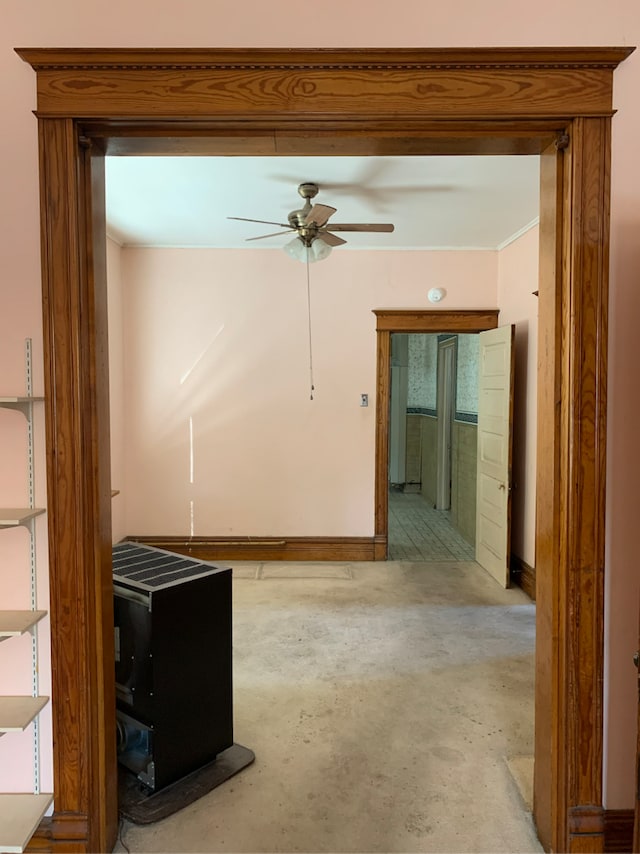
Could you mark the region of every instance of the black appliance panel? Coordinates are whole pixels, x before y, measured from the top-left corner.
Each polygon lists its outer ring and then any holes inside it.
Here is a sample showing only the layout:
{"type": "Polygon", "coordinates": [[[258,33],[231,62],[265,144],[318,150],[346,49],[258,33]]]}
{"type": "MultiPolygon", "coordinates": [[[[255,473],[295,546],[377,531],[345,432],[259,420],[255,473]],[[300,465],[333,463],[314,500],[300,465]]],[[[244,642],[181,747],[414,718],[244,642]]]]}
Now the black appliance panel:
{"type": "Polygon", "coordinates": [[[123,542],[114,547],[114,602],[116,645],[116,689],[122,764],[134,771],[140,767],[139,779],[152,789],[157,790],[209,762],[233,744],[231,584],[232,569],[170,554],[163,550],[123,542]]]}

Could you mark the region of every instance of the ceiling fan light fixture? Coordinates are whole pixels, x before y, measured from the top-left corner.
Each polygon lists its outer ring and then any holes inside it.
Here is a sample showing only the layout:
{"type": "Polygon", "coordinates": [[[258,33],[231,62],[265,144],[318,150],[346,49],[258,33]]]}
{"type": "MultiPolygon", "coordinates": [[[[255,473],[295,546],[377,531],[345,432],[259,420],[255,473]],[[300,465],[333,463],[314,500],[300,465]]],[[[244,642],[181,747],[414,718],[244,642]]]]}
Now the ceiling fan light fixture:
{"type": "Polygon", "coordinates": [[[314,238],[309,246],[298,236],[284,246],[283,249],[289,256],[303,263],[307,262],[307,254],[309,263],[314,263],[318,261],[323,260],[331,254],[331,247],[320,239],[314,238]]]}
{"type": "Polygon", "coordinates": [[[303,262],[306,262],[306,247],[299,237],[296,237],[283,247],[283,251],[296,260],[303,262]]]}
{"type": "Polygon", "coordinates": [[[310,261],[320,261],[325,259],[332,253],[332,248],[320,238],[317,238],[313,240],[309,249],[310,261]]]}

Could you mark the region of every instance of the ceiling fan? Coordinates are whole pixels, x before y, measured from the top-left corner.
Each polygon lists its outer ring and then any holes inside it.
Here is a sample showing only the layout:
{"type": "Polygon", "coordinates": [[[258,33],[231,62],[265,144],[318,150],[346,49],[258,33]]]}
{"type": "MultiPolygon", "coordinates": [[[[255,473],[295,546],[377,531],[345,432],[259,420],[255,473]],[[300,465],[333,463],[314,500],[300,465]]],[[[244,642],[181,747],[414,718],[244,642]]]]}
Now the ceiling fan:
{"type": "Polygon", "coordinates": [[[307,264],[307,295],[309,343],[310,398],[314,399],[313,359],[311,335],[311,306],[309,272],[309,263],[325,259],[330,253],[333,246],[345,245],[346,241],[333,232],[394,232],[394,225],[389,223],[362,223],[328,224],[330,217],[336,212],[336,208],[327,205],[310,203],[320,191],[318,185],[311,182],[303,182],[298,187],[298,193],[304,200],[303,207],[288,213],[288,224],[241,217],[228,217],[228,219],[279,226],[286,230],[246,239],[253,241],[286,234],[295,234],[294,239],[283,248],[293,257],[307,264]]]}
{"type": "Polygon", "coordinates": [[[328,257],[332,247],[344,244],[348,242],[334,232],[384,232],[389,233],[394,231],[394,225],[389,223],[353,223],[329,224],[330,217],[336,212],[336,208],[322,204],[312,204],[311,200],[318,194],[319,188],[317,184],[305,181],[298,186],[298,193],[305,201],[303,207],[288,213],[288,224],[277,222],[260,220],[241,217],[228,217],[228,219],[279,226],[287,230],[255,237],[247,238],[248,242],[281,235],[295,233],[293,241],[283,248],[291,255],[301,261],[316,261],[328,257]]]}

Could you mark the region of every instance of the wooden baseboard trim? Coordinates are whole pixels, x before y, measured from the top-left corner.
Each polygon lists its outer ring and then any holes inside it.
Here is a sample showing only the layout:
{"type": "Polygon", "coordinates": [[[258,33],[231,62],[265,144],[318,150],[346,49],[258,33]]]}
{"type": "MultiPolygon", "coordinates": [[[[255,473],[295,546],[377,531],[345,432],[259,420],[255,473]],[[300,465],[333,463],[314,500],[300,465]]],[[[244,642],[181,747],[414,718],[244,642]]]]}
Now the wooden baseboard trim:
{"type": "Polygon", "coordinates": [[[27,846],[24,852],[36,854],[55,854],[59,852],[88,852],[88,823],[86,815],[74,813],[68,814],[54,813],[53,817],[45,817],[40,823],[27,846]]]}
{"type": "Polygon", "coordinates": [[[527,595],[534,601],[536,600],[536,570],[512,552],[511,556],[510,571],[511,577],[514,583],[522,588],[527,595]]]}
{"type": "Polygon", "coordinates": [[[633,809],[623,809],[619,810],[605,810],[604,815],[604,852],[618,852],[618,854],[625,854],[632,851],[633,832],[634,820],[634,813],[633,809]]]}
{"type": "Polygon", "coordinates": [[[32,852],[38,852],[42,854],[53,851],[52,836],[52,822],[50,817],[42,819],[25,850],[27,853],[32,852]]]}
{"type": "Polygon", "coordinates": [[[388,539],[386,535],[376,535],[374,538],[374,560],[379,561],[386,561],[388,556],[388,539]]]}
{"type": "MultiPolygon", "coordinates": [[[[370,561],[384,559],[381,555],[383,549],[377,537],[281,537],[238,537],[233,539],[218,537],[166,537],[133,535],[125,539],[189,556],[202,560],[303,561],[370,561]]],[[[386,557],[386,539],[384,545],[384,554],[386,557]]]]}

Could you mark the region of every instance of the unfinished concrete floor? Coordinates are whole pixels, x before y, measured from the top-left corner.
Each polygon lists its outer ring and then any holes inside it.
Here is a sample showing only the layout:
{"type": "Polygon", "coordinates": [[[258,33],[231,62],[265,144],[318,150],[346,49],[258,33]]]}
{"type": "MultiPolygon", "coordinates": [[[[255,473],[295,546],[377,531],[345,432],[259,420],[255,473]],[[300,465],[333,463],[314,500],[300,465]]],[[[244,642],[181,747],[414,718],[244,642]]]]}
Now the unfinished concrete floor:
{"type": "Polygon", "coordinates": [[[533,702],[535,607],[520,589],[503,591],[476,563],[388,563],[234,564],[234,740],[256,752],[255,762],[205,797],[166,820],[146,827],[123,823],[123,842],[134,852],[541,852],[524,795],[509,767],[529,768],[533,745],[533,702]]]}

